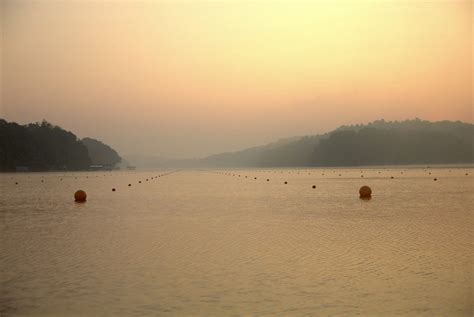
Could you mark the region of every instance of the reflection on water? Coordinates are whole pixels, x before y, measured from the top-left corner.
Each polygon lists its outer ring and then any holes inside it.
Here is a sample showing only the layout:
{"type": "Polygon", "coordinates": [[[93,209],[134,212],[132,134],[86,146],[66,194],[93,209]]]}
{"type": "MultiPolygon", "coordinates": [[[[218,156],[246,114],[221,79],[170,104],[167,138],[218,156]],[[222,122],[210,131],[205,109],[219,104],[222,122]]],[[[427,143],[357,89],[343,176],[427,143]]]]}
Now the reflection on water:
{"type": "Polygon", "coordinates": [[[0,315],[229,315],[233,314],[252,315],[473,315],[473,228],[472,209],[474,198],[472,167],[424,168],[410,168],[195,171],[183,171],[159,177],[164,171],[84,173],[0,174],[0,315]],[[374,189],[371,201],[360,200],[358,190],[364,184],[374,189]],[[87,204],[73,203],[73,192],[83,188],[88,194],[87,204]]]}

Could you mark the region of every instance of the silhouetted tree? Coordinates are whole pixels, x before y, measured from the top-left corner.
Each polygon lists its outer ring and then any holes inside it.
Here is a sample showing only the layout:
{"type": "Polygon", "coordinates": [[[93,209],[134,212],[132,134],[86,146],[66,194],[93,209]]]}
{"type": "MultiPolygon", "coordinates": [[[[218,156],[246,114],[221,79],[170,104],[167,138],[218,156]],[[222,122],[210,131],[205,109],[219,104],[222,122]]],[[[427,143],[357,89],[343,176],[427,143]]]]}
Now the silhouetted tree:
{"type": "Polygon", "coordinates": [[[87,149],[78,139],[73,133],[64,130],[45,121],[26,125],[21,125],[0,119],[0,171],[12,171],[18,166],[27,166],[32,170],[78,170],[87,168],[91,164],[87,149]]]}

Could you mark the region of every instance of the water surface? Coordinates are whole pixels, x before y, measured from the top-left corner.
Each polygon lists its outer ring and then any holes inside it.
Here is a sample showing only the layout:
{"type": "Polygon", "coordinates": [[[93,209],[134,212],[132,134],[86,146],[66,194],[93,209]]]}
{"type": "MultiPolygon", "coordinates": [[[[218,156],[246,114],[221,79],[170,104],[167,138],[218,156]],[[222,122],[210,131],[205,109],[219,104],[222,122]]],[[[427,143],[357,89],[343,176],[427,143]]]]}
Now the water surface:
{"type": "Polygon", "coordinates": [[[396,168],[360,169],[182,170],[165,176],[164,171],[0,174],[0,316],[150,315],[296,315],[381,315],[473,316],[473,169],[468,167],[422,168],[396,168]],[[373,197],[369,202],[358,199],[358,188],[367,184],[373,188],[373,197]],[[85,204],[73,203],[73,192],[83,188],[89,195],[85,204]]]}

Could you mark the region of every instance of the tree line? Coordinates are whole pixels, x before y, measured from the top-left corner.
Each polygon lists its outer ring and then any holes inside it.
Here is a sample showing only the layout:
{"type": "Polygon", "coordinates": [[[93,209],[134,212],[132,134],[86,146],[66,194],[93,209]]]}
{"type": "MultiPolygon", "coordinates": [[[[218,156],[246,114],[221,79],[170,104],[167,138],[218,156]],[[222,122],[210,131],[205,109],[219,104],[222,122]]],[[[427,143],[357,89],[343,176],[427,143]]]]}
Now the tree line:
{"type": "Polygon", "coordinates": [[[231,167],[303,167],[336,166],[402,165],[417,164],[445,164],[474,163],[473,153],[474,145],[474,125],[469,123],[447,121],[433,122],[416,119],[401,121],[389,121],[379,120],[366,124],[344,126],[325,134],[300,137],[239,151],[214,155],[202,159],[192,160],[166,161],[167,165],[172,166],[231,167]]]}
{"type": "Polygon", "coordinates": [[[21,125],[14,122],[8,122],[0,118],[0,171],[5,172],[25,168],[31,171],[79,170],[83,170],[88,169],[91,164],[107,164],[114,165],[120,162],[121,158],[116,152],[106,145],[98,141],[92,139],[88,139],[84,142],[71,132],[65,130],[46,121],[21,125]]]}

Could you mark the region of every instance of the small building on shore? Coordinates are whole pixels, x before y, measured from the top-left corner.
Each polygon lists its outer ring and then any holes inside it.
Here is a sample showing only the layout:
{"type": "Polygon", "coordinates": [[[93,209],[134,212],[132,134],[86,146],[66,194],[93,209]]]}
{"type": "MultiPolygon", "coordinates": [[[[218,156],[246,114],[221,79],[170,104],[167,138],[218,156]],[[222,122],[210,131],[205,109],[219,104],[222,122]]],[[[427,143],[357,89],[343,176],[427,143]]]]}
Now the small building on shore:
{"type": "Polygon", "coordinates": [[[109,164],[93,164],[95,165],[90,165],[89,168],[90,171],[111,171],[113,170],[113,166],[109,164]]]}
{"type": "Polygon", "coordinates": [[[16,166],[15,169],[16,172],[29,172],[30,170],[29,166],[16,166]]]}

